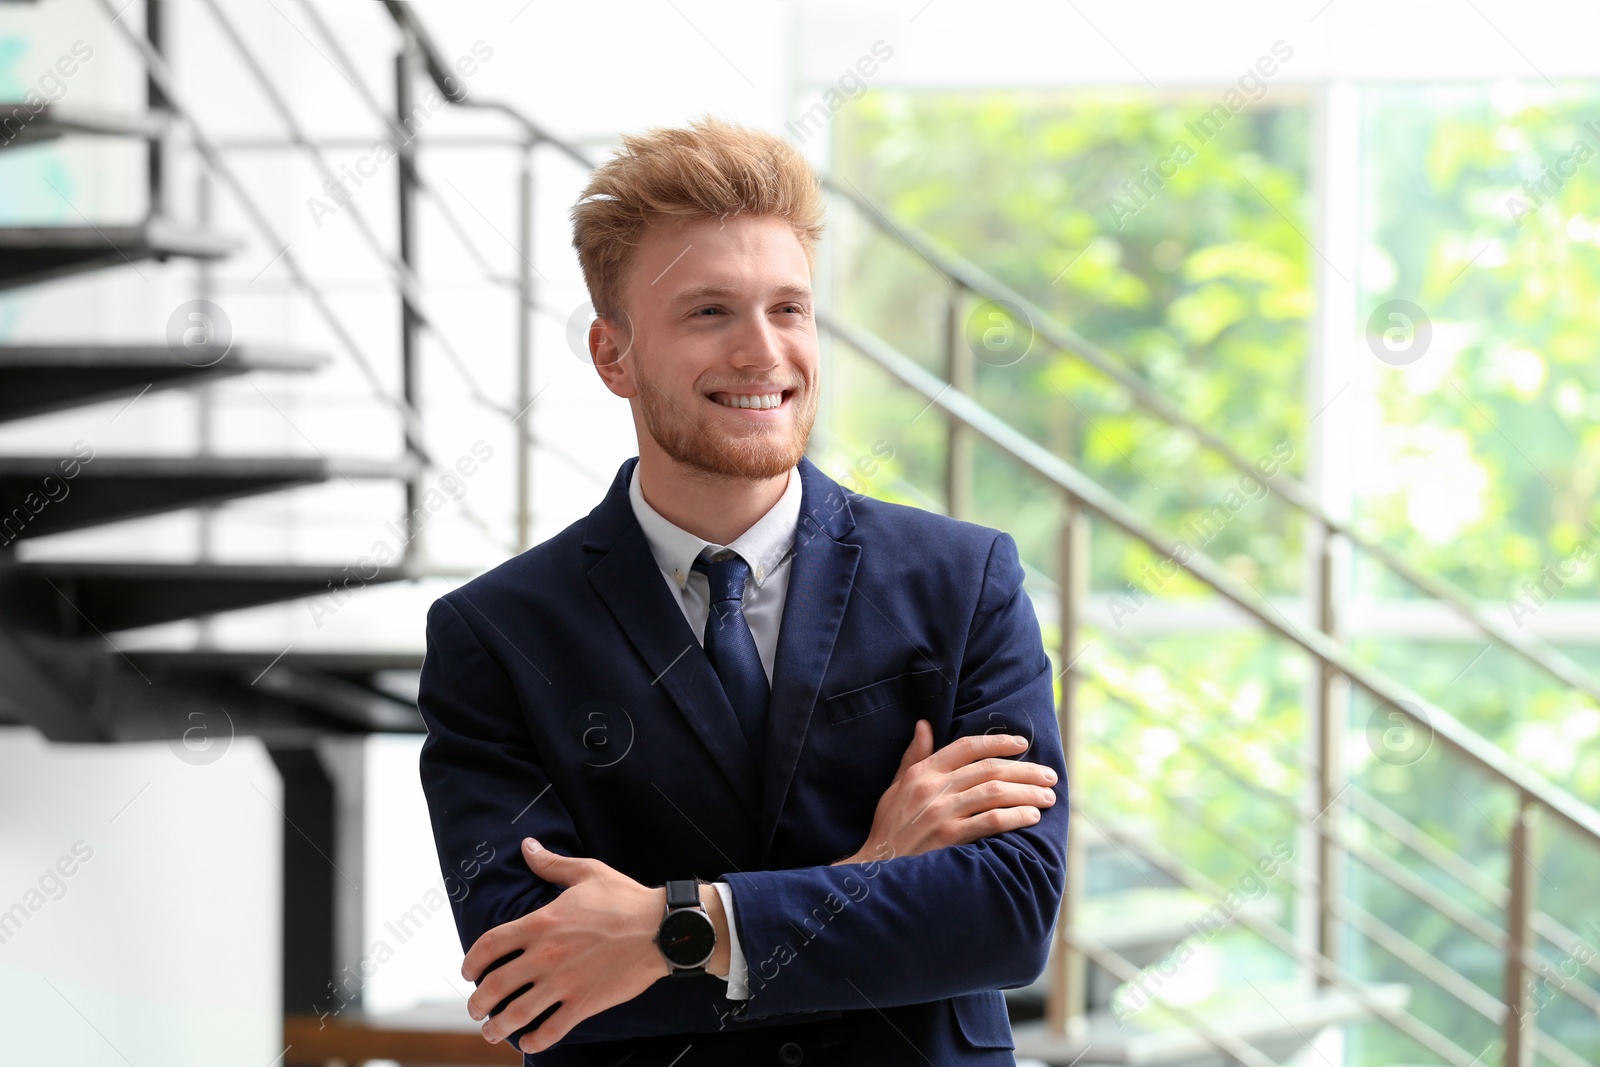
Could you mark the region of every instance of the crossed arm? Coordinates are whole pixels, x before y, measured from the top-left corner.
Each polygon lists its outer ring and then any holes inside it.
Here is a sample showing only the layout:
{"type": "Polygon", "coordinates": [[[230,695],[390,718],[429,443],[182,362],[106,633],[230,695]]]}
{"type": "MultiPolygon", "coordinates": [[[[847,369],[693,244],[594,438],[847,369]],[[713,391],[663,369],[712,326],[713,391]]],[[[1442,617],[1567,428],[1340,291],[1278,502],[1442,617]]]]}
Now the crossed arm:
{"type": "MultiPolygon", "coordinates": [[[[1042,973],[1065,880],[1066,806],[1042,800],[1037,791],[1051,781],[1066,789],[1050,672],[1012,538],[1001,533],[993,544],[962,660],[950,746],[932,754],[931,731],[922,724],[858,854],[828,866],[727,874],[751,989],[743,1018],[923,1002],[980,990],[1025,985],[1042,973]],[[1003,736],[1027,740],[1001,753],[1003,736]]],[[[481,866],[454,906],[466,953],[462,974],[481,983],[468,1005],[491,1041],[510,1036],[526,1052],[540,1052],[568,1036],[590,1041],[711,1027],[697,983],[658,982],[668,969],[652,939],[664,907],[664,895],[585,855],[568,814],[551,790],[537,805],[540,853],[521,852],[522,861],[481,866]]],[[[439,853],[449,878],[453,857],[482,838],[503,842],[526,832],[509,810],[529,795],[545,796],[549,782],[522,722],[504,710],[515,706],[507,680],[450,601],[441,598],[428,613],[429,650],[418,700],[429,729],[420,761],[439,853]],[[469,796],[440,787],[465,776],[476,784],[469,796]]],[[[728,922],[710,885],[701,894],[726,949],[728,922]]],[[[712,973],[726,973],[726,959],[712,958],[712,973]]]]}

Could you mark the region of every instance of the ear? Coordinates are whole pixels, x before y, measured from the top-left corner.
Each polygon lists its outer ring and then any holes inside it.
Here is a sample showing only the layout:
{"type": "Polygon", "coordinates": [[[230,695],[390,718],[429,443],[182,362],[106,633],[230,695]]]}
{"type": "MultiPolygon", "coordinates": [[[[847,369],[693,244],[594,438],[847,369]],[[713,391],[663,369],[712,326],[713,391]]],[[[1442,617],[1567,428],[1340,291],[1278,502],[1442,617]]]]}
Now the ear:
{"type": "Polygon", "coordinates": [[[630,323],[626,320],[625,313],[621,313],[621,321],[598,315],[591,323],[588,333],[588,343],[591,360],[607,388],[617,396],[631,398],[639,393],[633,374],[633,361],[629,359],[634,338],[630,323]]]}

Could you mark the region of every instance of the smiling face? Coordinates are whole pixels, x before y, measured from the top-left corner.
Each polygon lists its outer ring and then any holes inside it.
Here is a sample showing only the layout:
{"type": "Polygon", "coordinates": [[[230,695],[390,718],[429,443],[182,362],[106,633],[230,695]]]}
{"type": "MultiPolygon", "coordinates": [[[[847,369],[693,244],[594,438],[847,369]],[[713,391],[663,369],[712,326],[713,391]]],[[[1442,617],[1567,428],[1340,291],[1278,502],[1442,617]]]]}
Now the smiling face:
{"type": "Polygon", "coordinates": [[[734,216],[723,220],[650,225],[627,269],[623,293],[625,322],[591,330],[591,349],[598,370],[613,393],[630,398],[636,422],[672,461],[708,474],[750,480],[775,478],[796,465],[803,456],[816,415],[818,354],[808,262],[803,247],[786,221],[775,217],[734,216]]]}

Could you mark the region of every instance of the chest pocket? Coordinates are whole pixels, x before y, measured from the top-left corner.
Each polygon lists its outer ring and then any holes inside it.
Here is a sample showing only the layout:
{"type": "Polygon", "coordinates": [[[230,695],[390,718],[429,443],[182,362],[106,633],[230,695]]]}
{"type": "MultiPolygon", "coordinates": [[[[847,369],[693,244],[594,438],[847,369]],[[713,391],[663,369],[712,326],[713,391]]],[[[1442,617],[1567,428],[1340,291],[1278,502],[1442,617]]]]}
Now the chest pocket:
{"type": "Polygon", "coordinates": [[[924,670],[905,672],[870,684],[830,696],[825,701],[829,721],[837,726],[890,707],[927,705],[943,696],[949,683],[947,678],[936,667],[924,670]]]}

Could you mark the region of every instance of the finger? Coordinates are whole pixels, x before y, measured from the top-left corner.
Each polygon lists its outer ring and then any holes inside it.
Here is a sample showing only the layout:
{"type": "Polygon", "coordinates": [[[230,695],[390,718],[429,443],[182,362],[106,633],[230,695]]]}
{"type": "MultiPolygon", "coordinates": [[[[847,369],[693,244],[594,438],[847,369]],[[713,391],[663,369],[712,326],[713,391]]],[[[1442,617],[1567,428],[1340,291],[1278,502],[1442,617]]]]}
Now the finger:
{"type": "Polygon", "coordinates": [[[486,971],[504,962],[521,949],[516,943],[516,929],[514,925],[519,919],[489,929],[477,939],[465,955],[461,971],[462,979],[469,981],[478,981],[486,971]]]}
{"type": "Polygon", "coordinates": [[[525,953],[519,953],[515,957],[487,972],[475,991],[469,997],[467,1003],[469,1015],[476,1021],[482,1022],[498,1009],[505,1001],[519,995],[534,983],[536,977],[533,960],[525,953]]]}
{"type": "Polygon", "coordinates": [[[542,846],[534,838],[526,838],[523,842],[521,852],[530,870],[543,881],[564,886],[571,886],[594,873],[594,861],[585,857],[572,857],[559,855],[542,846]]]}
{"type": "Polygon", "coordinates": [[[536,1029],[521,1038],[518,1047],[525,1053],[535,1054],[545,1051],[565,1037],[573,1026],[581,1020],[576,1010],[563,1002],[549,1017],[540,1022],[536,1029]]]}
{"type": "Polygon", "coordinates": [[[964,844],[1011,830],[1033,825],[1039,821],[1040,813],[1038,808],[1030,806],[999,808],[960,821],[955,827],[955,843],[964,844]]]}
{"type": "Polygon", "coordinates": [[[918,719],[915,724],[913,737],[902,758],[899,769],[903,771],[927,758],[932,752],[932,737],[931,726],[925,719],[918,719]]]}
{"type": "Polygon", "coordinates": [[[559,998],[549,980],[538,983],[512,1000],[504,1009],[486,1021],[482,1029],[486,1040],[493,1042],[506,1039],[535,1020],[559,998]]]}
{"type": "Polygon", "coordinates": [[[990,757],[965,765],[949,773],[952,791],[964,791],[986,781],[1009,781],[1052,788],[1058,783],[1058,776],[1054,769],[1042,764],[1004,758],[990,757]]]}
{"type": "Polygon", "coordinates": [[[949,800],[948,812],[957,817],[966,818],[996,809],[1025,808],[1041,808],[1053,806],[1056,798],[1053,791],[1047,788],[1025,783],[1000,781],[988,781],[953,795],[949,800]]]}
{"type": "Polygon", "coordinates": [[[1012,734],[997,732],[962,736],[933,754],[928,763],[931,769],[942,772],[950,772],[976,760],[994,757],[1014,756],[1026,750],[1028,743],[1026,739],[1012,734]]]}

